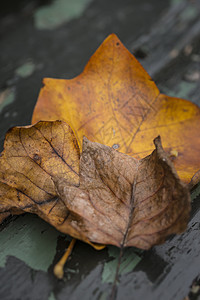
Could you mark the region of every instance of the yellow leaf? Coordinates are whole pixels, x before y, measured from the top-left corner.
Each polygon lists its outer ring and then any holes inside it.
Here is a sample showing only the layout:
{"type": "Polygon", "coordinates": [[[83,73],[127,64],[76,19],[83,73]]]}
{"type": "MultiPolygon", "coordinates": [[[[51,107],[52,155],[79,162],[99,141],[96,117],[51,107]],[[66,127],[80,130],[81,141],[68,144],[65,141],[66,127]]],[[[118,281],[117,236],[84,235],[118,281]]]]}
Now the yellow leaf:
{"type": "Polygon", "coordinates": [[[91,58],[82,73],[74,79],[67,80],[63,79],[52,79],[48,78],[44,79],[44,86],[41,90],[33,115],[32,122],[34,123],[40,120],[64,120],[71,126],[78,140],[80,147],[83,135],[92,141],[101,143],[110,146],[134,157],[140,159],[151,153],[154,147],[152,141],[156,136],[161,135],[164,149],[169,153],[177,153],[174,163],[179,176],[186,183],[190,182],[191,178],[200,168],[200,136],[199,132],[200,124],[200,109],[194,104],[186,100],[171,97],[161,94],[155,84],[147,73],[131,53],[125,48],[116,35],[112,34],[102,44],[91,58]]]}

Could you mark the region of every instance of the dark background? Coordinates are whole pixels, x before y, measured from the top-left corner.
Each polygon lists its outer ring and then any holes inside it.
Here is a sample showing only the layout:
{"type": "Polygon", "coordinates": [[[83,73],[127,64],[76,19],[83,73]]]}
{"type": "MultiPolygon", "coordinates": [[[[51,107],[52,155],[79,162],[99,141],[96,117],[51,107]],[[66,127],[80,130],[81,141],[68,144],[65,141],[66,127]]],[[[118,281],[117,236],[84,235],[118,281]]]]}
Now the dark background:
{"type": "MultiPolygon", "coordinates": [[[[3,142],[6,131],[13,126],[30,124],[33,109],[41,86],[43,77],[66,78],[72,78],[80,73],[95,50],[110,33],[116,33],[123,43],[139,60],[163,93],[188,99],[200,105],[200,0],[190,0],[126,0],[120,1],[96,0],[79,3],[77,11],[81,5],[82,11],[56,23],[55,20],[60,20],[60,12],[55,5],[55,1],[34,1],[10,0],[1,2],[0,15],[0,146],[3,150],[3,142]],[[47,20],[45,25],[41,25],[39,17],[42,11],[47,20]],[[49,8],[44,12],[44,7],[49,8]]],[[[102,281],[102,273],[105,265],[114,258],[109,253],[109,248],[99,252],[84,243],[78,242],[70,260],[65,269],[65,281],[58,281],[52,274],[53,265],[63,253],[68,242],[66,238],[48,225],[34,216],[21,216],[10,219],[1,225],[0,240],[0,257],[7,256],[6,265],[0,265],[0,299],[28,299],[97,299],[104,300],[110,292],[111,283],[102,281]],[[50,240],[50,236],[55,236],[55,254],[47,271],[38,269],[34,266],[40,257],[45,257],[45,251],[50,251],[47,245],[50,240]],[[30,249],[39,249],[37,253],[33,251],[26,259],[17,254],[17,249],[21,249],[17,241],[26,241],[24,248],[24,253],[29,253],[30,249]],[[44,239],[44,245],[39,245],[38,240],[45,231],[49,234],[44,239]],[[7,249],[5,235],[12,250],[7,249]],[[28,229],[36,234],[27,234],[28,229]]],[[[189,299],[200,299],[198,288],[200,272],[200,222],[199,197],[193,197],[191,220],[186,233],[169,239],[164,245],[154,247],[151,251],[140,253],[141,259],[134,269],[121,275],[116,299],[181,300],[188,295],[189,299]]],[[[64,5],[62,10],[66,9],[66,15],[70,12],[71,8],[64,5]]]]}

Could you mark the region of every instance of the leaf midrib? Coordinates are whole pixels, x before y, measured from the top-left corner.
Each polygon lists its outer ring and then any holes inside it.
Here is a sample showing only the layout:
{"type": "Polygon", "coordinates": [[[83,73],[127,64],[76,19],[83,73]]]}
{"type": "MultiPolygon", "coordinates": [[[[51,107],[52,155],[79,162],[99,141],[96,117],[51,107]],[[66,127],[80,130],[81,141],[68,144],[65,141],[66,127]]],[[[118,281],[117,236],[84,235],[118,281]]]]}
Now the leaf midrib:
{"type": "Polygon", "coordinates": [[[133,213],[135,206],[134,207],[135,193],[137,181],[137,177],[139,165],[139,163],[138,162],[135,178],[132,187],[131,194],[130,205],[130,209],[128,221],[127,226],[120,249],[120,251],[117,265],[114,282],[113,281],[112,289],[110,297],[110,300],[114,300],[116,296],[116,287],[119,275],[119,271],[123,254],[124,247],[129,231],[132,221],[133,217],[133,213]]]}

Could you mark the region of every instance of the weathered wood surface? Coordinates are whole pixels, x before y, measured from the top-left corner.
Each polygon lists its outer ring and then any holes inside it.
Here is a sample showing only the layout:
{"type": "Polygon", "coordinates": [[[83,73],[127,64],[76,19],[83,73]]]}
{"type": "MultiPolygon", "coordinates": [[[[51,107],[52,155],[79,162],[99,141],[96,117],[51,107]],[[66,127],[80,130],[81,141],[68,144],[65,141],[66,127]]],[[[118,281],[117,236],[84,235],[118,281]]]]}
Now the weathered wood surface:
{"type": "MultiPolygon", "coordinates": [[[[30,124],[32,111],[40,88],[43,77],[71,78],[80,73],[91,55],[107,35],[113,32],[116,33],[129,50],[133,52],[158,85],[162,92],[186,98],[200,105],[200,1],[173,0],[164,1],[156,0],[146,1],[137,0],[111,1],[101,0],[87,1],[83,0],[80,12],[73,18],[64,19],[61,25],[56,27],[57,23],[50,24],[51,30],[44,29],[37,18],[41,11],[40,1],[31,1],[24,6],[25,1],[19,1],[17,6],[13,1],[9,1],[10,6],[1,10],[0,31],[1,36],[0,101],[0,143],[2,148],[5,132],[12,126],[30,124]]],[[[118,254],[114,246],[98,252],[82,242],[77,242],[75,249],[65,269],[65,280],[61,281],[55,279],[52,273],[53,265],[63,253],[69,239],[35,216],[25,215],[8,219],[0,228],[0,299],[6,300],[51,299],[106,299],[110,292],[118,254]]],[[[136,253],[130,249],[126,251],[119,283],[116,299],[183,300],[188,294],[190,299],[199,299],[200,293],[190,288],[195,279],[198,285],[200,272],[200,196],[193,200],[192,214],[188,229],[184,234],[170,238],[164,245],[154,247],[151,251],[136,253]]],[[[46,19],[55,8],[55,2],[45,1],[49,8],[42,17],[46,19]]]]}

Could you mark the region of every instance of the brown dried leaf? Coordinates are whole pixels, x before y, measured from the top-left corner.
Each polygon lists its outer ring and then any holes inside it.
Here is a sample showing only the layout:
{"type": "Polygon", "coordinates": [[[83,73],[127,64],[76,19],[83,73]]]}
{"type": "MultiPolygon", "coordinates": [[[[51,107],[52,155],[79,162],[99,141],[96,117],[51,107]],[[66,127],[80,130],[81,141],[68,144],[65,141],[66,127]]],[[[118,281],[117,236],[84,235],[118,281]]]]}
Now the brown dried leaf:
{"type": "Polygon", "coordinates": [[[21,127],[14,128],[6,135],[5,148],[0,158],[0,222],[10,214],[16,214],[24,212],[35,213],[64,233],[89,243],[113,244],[119,247],[136,246],[145,250],[155,244],[163,242],[168,234],[181,232],[186,229],[190,208],[188,188],[180,181],[172,164],[163,150],[159,138],[155,139],[156,150],[150,155],[139,161],[127,155],[120,153],[109,147],[84,139],[82,156],[80,162],[80,176],[79,172],[79,151],[76,140],[72,131],[68,125],[60,121],[54,122],[40,122],[33,126],[21,127]]]}
{"type": "Polygon", "coordinates": [[[75,187],[68,184],[64,179],[58,178],[54,179],[60,197],[63,201],[70,212],[69,216],[62,225],[62,230],[71,235],[84,241],[89,240],[96,243],[111,244],[121,247],[134,246],[143,249],[147,249],[156,244],[162,243],[169,234],[183,232],[186,228],[190,210],[190,196],[187,188],[180,180],[171,162],[162,148],[159,136],[155,141],[156,148],[151,155],[139,161],[129,156],[118,152],[107,146],[91,142],[85,138],[83,144],[83,150],[80,163],[80,187],[75,187]],[[77,232],[68,230],[69,226],[74,228],[77,232]]]}
{"type": "Polygon", "coordinates": [[[0,224],[8,215],[17,213],[28,212],[35,213],[56,227],[64,221],[68,213],[64,204],[58,199],[54,184],[52,180],[52,175],[61,177],[71,184],[79,184],[79,150],[76,139],[70,127],[64,122],[56,121],[58,122],[40,122],[33,126],[19,127],[12,128],[7,134],[4,145],[5,150],[2,153],[0,159],[0,224]]]}

